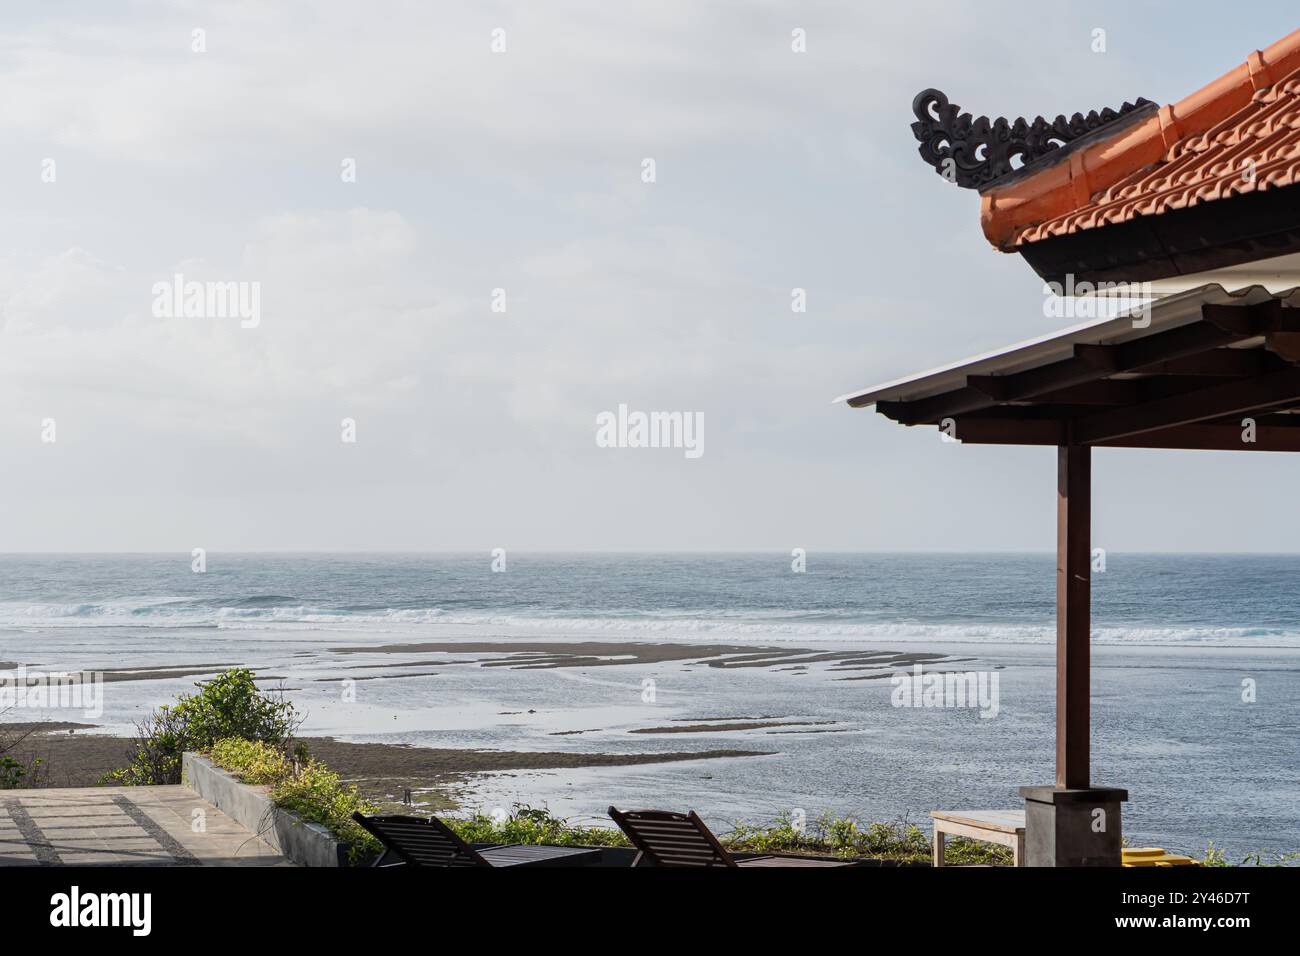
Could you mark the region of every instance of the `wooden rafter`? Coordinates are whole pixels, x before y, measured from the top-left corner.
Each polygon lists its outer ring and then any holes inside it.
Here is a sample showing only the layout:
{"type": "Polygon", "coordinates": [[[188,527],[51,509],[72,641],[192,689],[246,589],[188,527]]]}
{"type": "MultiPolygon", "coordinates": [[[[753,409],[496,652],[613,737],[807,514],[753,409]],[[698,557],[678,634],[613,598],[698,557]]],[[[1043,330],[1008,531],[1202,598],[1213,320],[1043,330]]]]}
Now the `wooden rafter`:
{"type": "Polygon", "coordinates": [[[1243,414],[1295,402],[1300,395],[1300,369],[1289,368],[1260,377],[1237,380],[1186,394],[1157,399],[1138,405],[1101,412],[1070,423],[1069,430],[1071,441],[1083,444],[1093,444],[1239,413],[1243,414]]]}
{"type": "Polygon", "coordinates": [[[1225,377],[1234,378],[1258,375],[1281,368],[1284,363],[1279,358],[1257,349],[1231,348],[1215,348],[1207,351],[1142,367],[1134,371],[1146,374],[1173,376],[1225,377]]]}
{"type": "Polygon", "coordinates": [[[1072,358],[1002,376],[969,375],[965,387],[922,399],[895,402],[883,401],[875,403],[879,412],[903,424],[936,424],[947,418],[973,413],[1006,402],[1030,401],[1050,392],[1092,383],[1116,374],[1133,372],[1152,365],[1203,353],[1258,334],[1249,326],[1240,330],[1207,321],[1200,321],[1129,342],[1115,345],[1075,345],[1072,358]]]}
{"type": "Polygon", "coordinates": [[[1278,415],[1280,411],[1300,407],[1300,310],[1287,309],[1275,300],[1251,306],[1204,305],[1201,320],[1129,341],[1102,345],[1076,344],[1069,358],[1003,375],[970,374],[963,386],[918,400],[878,403],[878,411],[905,424],[946,424],[951,420],[953,437],[969,443],[1213,449],[1259,451],[1300,451],[1300,415],[1278,415]],[[1243,418],[1254,421],[1253,441],[1244,441],[1243,418]]]}

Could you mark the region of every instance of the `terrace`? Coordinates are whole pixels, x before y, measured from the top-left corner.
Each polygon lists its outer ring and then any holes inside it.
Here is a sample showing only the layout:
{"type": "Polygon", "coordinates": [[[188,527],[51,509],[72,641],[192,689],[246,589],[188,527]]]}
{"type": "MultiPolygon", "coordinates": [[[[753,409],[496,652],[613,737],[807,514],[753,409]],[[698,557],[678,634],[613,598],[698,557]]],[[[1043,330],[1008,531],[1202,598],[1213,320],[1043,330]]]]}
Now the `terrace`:
{"type": "Polygon", "coordinates": [[[918,94],[913,105],[920,155],[949,183],[980,190],[983,232],[1001,252],[1018,252],[1047,282],[1076,291],[1085,284],[1162,282],[1182,290],[1131,312],[1081,325],[970,359],[840,396],[852,408],[870,407],[902,425],[936,425],[946,438],[966,444],[1039,445],[1057,449],[1056,681],[1056,772],[1053,784],[1024,787],[1026,864],[1033,866],[1119,865],[1121,858],[1121,811],[1128,791],[1094,784],[1090,766],[1091,505],[1093,448],[1168,449],[1263,452],[1300,452],[1300,319],[1294,290],[1299,286],[1300,192],[1287,188],[1300,179],[1300,31],[1294,32],[1191,96],[1162,108],[1141,99],[1117,109],[1049,121],[971,119],[935,89],[918,94]]]}

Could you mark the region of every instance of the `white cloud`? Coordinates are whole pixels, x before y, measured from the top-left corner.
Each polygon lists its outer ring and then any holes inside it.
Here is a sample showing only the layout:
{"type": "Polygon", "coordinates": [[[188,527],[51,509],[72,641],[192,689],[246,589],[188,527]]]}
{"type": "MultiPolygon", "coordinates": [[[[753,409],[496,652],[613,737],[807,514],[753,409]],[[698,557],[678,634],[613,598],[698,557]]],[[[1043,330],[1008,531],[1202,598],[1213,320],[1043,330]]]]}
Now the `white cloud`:
{"type": "MultiPolygon", "coordinates": [[[[745,2],[555,3],[139,2],[119,7],[88,3],[34,7],[0,36],[0,178],[6,182],[6,229],[0,249],[0,548],[250,547],[467,547],[487,536],[515,547],[768,547],[780,528],[801,527],[800,544],[869,547],[1046,544],[1051,531],[978,507],[961,523],[932,508],[961,484],[961,501],[1028,499],[1031,478],[995,470],[992,458],[918,447],[918,435],[827,404],[843,391],[1042,331],[1039,286],[1023,263],[991,253],[978,230],[976,197],[946,187],[918,162],[909,129],[911,95],[934,84],[976,110],[1047,112],[1113,104],[1115,95],[1178,96],[1207,79],[1203,56],[1138,43],[1166,19],[1103,2],[1112,52],[1099,60],[1086,53],[1092,18],[1060,6],[745,2]],[[708,450],[700,461],[605,453],[592,443],[595,413],[621,403],[707,414],[708,450]],[[189,278],[261,282],[262,323],[153,317],[152,286],[179,271],[189,278]],[[40,419],[59,419],[58,446],[38,442],[40,419]],[[340,418],[358,419],[358,445],[338,442],[340,418]],[[791,287],[808,288],[809,313],[790,312],[791,287]],[[789,52],[792,27],[808,30],[808,54],[789,52]],[[58,158],[58,182],[39,182],[41,158],[58,158]],[[490,29],[506,28],[508,53],[489,52],[490,29]],[[644,156],[658,160],[659,182],[639,181],[644,156]],[[189,52],[192,28],[207,29],[207,53],[189,52]],[[358,182],[340,181],[342,158],[357,158],[358,182]],[[505,287],[509,311],[492,313],[489,294],[505,287]]],[[[1226,69],[1273,35],[1231,44],[1226,69]]]]}
{"type": "MultiPolygon", "coordinates": [[[[628,11],[588,0],[462,5],[409,1],[384,4],[383,15],[364,3],[140,4],[131,20],[113,23],[53,15],[0,42],[8,94],[0,105],[0,126],[78,150],[142,162],[218,164],[231,154],[268,156],[323,149],[472,162],[515,167],[518,157],[500,153],[525,148],[554,156],[621,155],[634,145],[660,151],[761,140],[815,115],[847,115],[883,100],[886,87],[864,81],[904,69],[914,55],[900,44],[880,42],[891,30],[925,31],[918,8],[850,8],[829,4],[709,4],[669,0],[628,11]],[[810,32],[810,53],[791,53],[790,29],[802,23],[810,32]],[[498,26],[507,32],[507,53],[492,54],[489,34],[498,26]],[[190,31],[199,25],[206,30],[207,52],[190,52],[190,31]]],[[[955,29],[972,14],[945,15],[955,29]]],[[[931,48],[945,42],[930,34],[931,48]]]]}

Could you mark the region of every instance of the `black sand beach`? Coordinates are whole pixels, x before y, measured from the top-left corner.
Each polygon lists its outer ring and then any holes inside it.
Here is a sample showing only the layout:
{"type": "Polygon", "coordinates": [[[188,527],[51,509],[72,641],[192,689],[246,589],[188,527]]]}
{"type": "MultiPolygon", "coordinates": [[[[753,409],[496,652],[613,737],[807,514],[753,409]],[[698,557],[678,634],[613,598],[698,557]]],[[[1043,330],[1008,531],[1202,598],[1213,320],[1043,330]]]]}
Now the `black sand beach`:
{"type": "MultiPolygon", "coordinates": [[[[589,641],[573,642],[494,641],[490,642],[434,642],[330,648],[330,653],[339,655],[342,673],[314,679],[323,683],[345,680],[394,680],[431,674],[434,667],[476,666],[529,670],[680,662],[717,668],[774,668],[813,663],[833,669],[892,668],[945,659],[943,654],[857,650],[831,651],[749,645],[589,641]],[[402,655],[407,659],[391,664],[345,665],[345,657],[360,653],[402,655]],[[351,676],[357,671],[382,667],[386,673],[351,676]]],[[[763,755],[770,750],[722,748],[628,753],[493,750],[410,746],[401,744],[347,742],[324,736],[303,737],[311,752],[372,799],[385,804],[397,803],[408,789],[420,805],[438,809],[455,807],[457,791],[475,774],[560,769],[629,766],[763,755]]],[[[22,738],[9,752],[20,759],[42,757],[40,785],[56,787],[92,786],[109,771],[126,765],[132,745],[130,738],[99,733],[88,723],[43,722],[1,724],[9,739],[22,738]]],[[[727,716],[633,729],[635,734],[688,736],[763,729],[817,732],[830,722],[793,720],[785,714],[727,716]]],[[[214,675],[230,664],[198,662],[183,665],[91,669],[106,682],[141,681],[214,675]]],[[[263,686],[283,680],[278,674],[258,674],[263,686]]]]}
{"type": "MultiPolygon", "coordinates": [[[[383,804],[399,803],[406,788],[419,793],[417,802],[433,810],[455,807],[454,789],[474,773],[624,766],[761,755],[760,751],[726,749],[645,754],[625,754],[491,751],[467,749],[410,747],[401,745],[345,742],[326,737],[303,737],[309,752],[356,786],[368,797],[383,804]]],[[[49,787],[82,787],[95,785],[103,774],[126,764],[133,743],[126,738],[94,733],[91,725],[68,723],[15,723],[2,725],[9,738],[23,738],[9,753],[22,761],[34,756],[44,759],[39,785],[49,787]]]]}
{"type": "MultiPolygon", "coordinates": [[[[877,671],[882,675],[918,662],[951,662],[944,654],[853,649],[827,651],[793,647],[699,643],[507,640],[436,642],[332,647],[326,652],[339,658],[338,672],[309,679],[311,683],[400,679],[436,675],[434,668],[476,667],[533,670],[675,663],[687,666],[782,670],[811,664],[832,671],[877,671]],[[348,658],[357,654],[402,655],[405,659],[388,663],[351,664],[348,658]],[[356,671],[381,669],[384,673],[359,675],[356,671]]],[[[456,806],[456,792],[475,774],[560,769],[630,766],[770,754],[770,749],[717,748],[630,753],[497,750],[414,746],[404,744],[342,741],[328,736],[304,736],[310,752],[374,800],[384,803],[400,801],[405,790],[413,791],[417,803],[440,809],[456,806]]],[[[130,738],[95,732],[95,724],[60,722],[17,723],[0,723],[8,741],[21,738],[9,753],[21,759],[43,757],[40,783],[45,787],[93,786],[106,772],[126,765],[132,746],[130,738]]],[[[710,736],[756,730],[812,733],[829,732],[835,721],[804,720],[790,714],[730,715],[652,723],[626,732],[639,735],[710,736]]],[[[188,677],[203,679],[233,665],[225,661],[115,668],[86,668],[82,673],[98,673],[104,682],[139,682],[188,677]]],[[[258,673],[258,684],[293,691],[277,673],[258,673]]],[[[560,738],[604,730],[600,727],[552,734],[560,738]]],[[[40,664],[31,664],[27,672],[42,670],[40,664]]]]}

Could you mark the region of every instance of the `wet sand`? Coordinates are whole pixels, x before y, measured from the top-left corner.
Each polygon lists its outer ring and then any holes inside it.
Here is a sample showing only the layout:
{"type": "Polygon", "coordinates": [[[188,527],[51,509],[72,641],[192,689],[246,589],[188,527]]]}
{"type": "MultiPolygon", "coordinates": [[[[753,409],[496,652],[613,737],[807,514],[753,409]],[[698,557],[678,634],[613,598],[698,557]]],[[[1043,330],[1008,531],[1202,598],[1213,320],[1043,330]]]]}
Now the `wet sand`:
{"type": "Polygon", "coordinates": [[[759,668],[792,669],[814,663],[826,665],[832,671],[882,670],[891,673],[902,667],[952,659],[941,653],[875,651],[847,648],[843,650],[819,651],[795,647],[715,644],[587,641],[583,642],[529,642],[525,641],[471,642],[456,641],[337,647],[328,650],[343,655],[366,653],[383,654],[459,655],[457,660],[432,659],[405,661],[393,666],[476,664],[483,667],[500,667],[516,669],[611,666],[634,664],[694,663],[716,668],[759,668]],[[493,655],[468,658],[464,655],[493,655]]]}
{"type": "MultiPolygon", "coordinates": [[[[243,666],[230,663],[217,663],[149,668],[99,668],[80,670],[70,670],[58,668],[44,668],[37,664],[24,664],[24,686],[36,686],[44,682],[51,676],[60,676],[67,685],[80,683],[80,678],[88,675],[93,679],[97,676],[103,683],[168,679],[182,677],[215,675],[229,668],[243,666]]],[[[0,672],[16,670],[20,664],[0,661],[0,672]]],[[[258,680],[281,679],[272,675],[259,675],[258,680]]],[[[17,683],[15,674],[7,678],[11,685],[17,683]]],[[[4,680],[4,675],[0,673],[0,680],[4,680]]]]}
{"type": "MultiPolygon", "coordinates": [[[[438,810],[456,806],[455,793],[476,773],[625,766],[766,755],[767,751],[724,749],[681,752],[630,754],[490,751],[453,748],[428,748],[387,744],[342,742],[329,737],[303,738],[311,753],[372,799],[389,806],[399,803],[406,788],[420,793],[420,805],[438,810]]],[[[125,765],[133,748],[131,739],[85,732],[89,724],[0,724],[0,730],[8,740],[23,737],[8,753],[22,760],[38,755],[45,760],[38,785],[52,787],[82,787],[95,785],[104,773],[125,765]]]]}
{"type": "MultiPolygon", "coordinates": [[[[848,648],[832,650],[746,644],[600,641],[534,641],[520,640],[450,641],[333,647],[323,652],[339,664],[332,674],[300,679],[319,684],[349,679],[382,681],[437,676],[439,671],[470,667],[529,670],[679,663],[685,667],[768,669],[774,671],[823,669],[840,681],[884,677],[915,664],[952,663],[955,659],[944,654],[848,648]],[[350,662],[355,654],[402,655],[392,662],[350,662]]],[[[418,805],[440,809],[456,806],[458,793],[471,791],[475,775],[567,769],[645,765],[770,754],[770,749],[711,749],[637,753],[484,750],[350,742],[322,736],[304,739],[312,753],[377,802],[392,807],[409,790],[418,805]]],[[[106,772],[126,765],[133,748],[130,738],[95,733],[85,724],[0,724],[0,741],[27,734],[10,752],[21,759],[35,754],[45,758],[39,785],[61,787],[91,786],[106,772]]],[[[836,721],[814,720],[794,712],[753,715],[676,718],[659,725],[631,728],[626,733],[649,735],[723,735],[758,731],[768,734],[835,733],[836,721]]],[[[144,681],[215,675],[232,664],[191,662],[179,664],[108,668],[99,671],[105,681],[144,681]]],[[[556,738],[604,731],[600,726],[551,733],[556,738]]],[[[257,673],[258,684],[283,680],[273,673],[257,673]]]]}
{"type": "Polygon", "coordinates": [[[835,724],[835,721],[760,720],[731,723],[703,723],[656,727],[638,728],[628,731],[634,734],[654,734],[715,733],[770,728],[786,728],[791,729],[835,724]]]}

